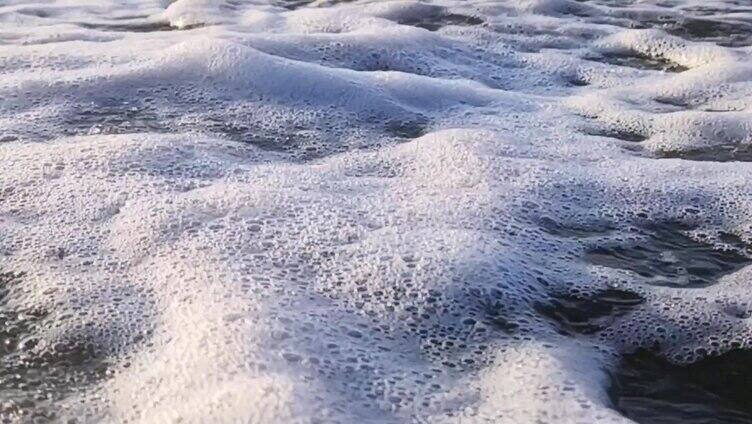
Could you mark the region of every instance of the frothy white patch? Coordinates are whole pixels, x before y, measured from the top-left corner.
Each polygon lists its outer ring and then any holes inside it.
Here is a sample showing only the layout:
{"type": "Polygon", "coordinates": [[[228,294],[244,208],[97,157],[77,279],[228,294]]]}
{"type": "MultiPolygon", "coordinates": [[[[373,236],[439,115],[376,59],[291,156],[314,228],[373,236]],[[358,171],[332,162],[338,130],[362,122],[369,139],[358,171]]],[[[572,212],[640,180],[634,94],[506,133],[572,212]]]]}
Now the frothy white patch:
{"type": "Polygon", "coordinates": [[[750,344],[749,295],[744,291],[752,232],[749,154],[752,77],[744,35],[732,29],[698,31],[686,18],[728,21],[726,14],[694,15],[689,1],[670,8],[639,3],[622,7],[566,1],[486,2],[192,1],[5,3],[0,9],[3,28],[0,38],[0,271],[24,272],[0,298],[29,346],[25,354],[44,359],[40,373],[75,375],[69,358],[82,356],[80,367],[103,367],[103,375],[48,388],[61,397],[24,407],[25,389],[0,393],[18,404],[0,412],[14,418],[24,409],[91,421],[278,422],[457,422],[623,422],[606,397],[607,372],[624,352],[652,345],[677,362],[750,344]],[[606,290],[623,290],[644,300],[622,315],[598,317],[593,331],[583,333],[545,308],[572,294],[589,299],[606,290]],[[624,263],[607,252],[639,246],[655,253],[640,260],[624,263]],[[726,266],[703,274],[681,261],[703,262],[709,255],[726,266]],[[630,29],[635,23],[666,15],[674,26],[630,29]],[[688,245],[695,258],[670,243],[688,245]]]}

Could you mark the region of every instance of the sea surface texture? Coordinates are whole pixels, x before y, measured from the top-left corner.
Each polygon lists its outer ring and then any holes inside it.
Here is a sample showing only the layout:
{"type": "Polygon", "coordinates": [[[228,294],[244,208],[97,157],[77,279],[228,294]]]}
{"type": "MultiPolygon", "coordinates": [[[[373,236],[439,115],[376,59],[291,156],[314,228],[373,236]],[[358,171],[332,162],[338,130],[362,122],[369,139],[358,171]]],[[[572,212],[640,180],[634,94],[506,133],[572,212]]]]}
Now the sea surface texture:
{"type": "Polygon", "coordinates": [[[289,0],[0,0],[0,418],[3,422],[214,423],[553,423],[752,423],[752,354],[752,118],[752,3],[747,0],[477,0],[397,1],[289,0]]]}

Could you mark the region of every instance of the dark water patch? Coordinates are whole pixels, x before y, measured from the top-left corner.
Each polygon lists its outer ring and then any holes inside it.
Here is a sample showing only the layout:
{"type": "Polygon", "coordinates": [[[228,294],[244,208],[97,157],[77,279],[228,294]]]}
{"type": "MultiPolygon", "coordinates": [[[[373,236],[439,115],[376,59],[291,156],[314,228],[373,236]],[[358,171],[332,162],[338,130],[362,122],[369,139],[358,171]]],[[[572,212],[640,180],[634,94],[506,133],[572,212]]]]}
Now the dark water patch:
{"type": "Polygon", "coordinates": [[[477,17],[453,13],[441,12],[442,13],[429,14],[398,20],[397,23],[404,25],[413,26],[425,29],[434,32],[446,26],[474,26],[481,25],[485,22],[477,17]]]}
{"type": "Polygon", "coordinates": [[[665,30],[672,35],[678,36],[691,41],[697,41],[712,42],[722,46],[731,47],[742,47],[752,45],[752,24],[747,22],[730,20],[720,20],[700,18],[687,18],[666,27],[665,30]]]}
{"type": "Polygon", "coordinates": [[[288,154],[291,160],[305,162],[356,149],[366,149],[378,147],[387,139],[397,138],[396,142],[408,141],[427,134],[430,121],[420,114],[397,120],[388,120],[381,116],[362,118],[370,131],[370,137],[358,136],[346,142],[342,141],[346,132],[335,123],[321,122],[310,122],[306,123],[290,122],[274,126],[268,126],[254,120],[232,119],[228,120],[226,116],[216,117],[204,117],[198,122],[182,125],[182,129],[206,132],[238,142],[250,144],[267,151],[288,154]],[[332,128],[333,136],[322,131],[328,127],[332,128]]]}
{"type": "Polygon", "coordinates": [[[665,105],[671,106],[682,109],[688,109],[692,106],[685,101],[680,99],[667,97],[657,97],[652,100],[658,103],[665,105]]]}
{"type": "Polygon", "coordinates": [[[72,112],[63,122],[65,133],[69,135],[94,134],[119,134],[141,132],[167,132],[168,130],[153,107],[142,102],[137,103],[119,99],[103,99],[102,101],[85,105],[77,105],[72,112]]]}
{"type": "Polygon", "coordinates": [[[637,143],[645,141],[648,137],[644,135],[637,132],[625,130],[609,129],[593,129],[585,132],[586,135],[618,139],[618,140],[630,142],[637,143]]]}
{"type": "Polygon", "coordinates": [[[722,145],[705,148],[686,151],[660,151],[655,154],[660,158],[675,158],[687,160],[698,161],[727,162],[752,162],[752,145],[748,144],[739,144],[735,145],[722,145]]]}
{"type": "Polygon", "coordinates": [[[115,17],[111,18],[116,21],[124,21],[141,19],[145,19],[149,17],[149,15],[143,14],[139,14],[135,15],[127,15],[115,17]]]}
{"type": "Polygon", "coordinates": [[[36,17],[41,18],[47,18],[51,16],[51,13],[43,9],[21,9],[16,11],[18,13],[23,15],[36,17]]]}
{"type": "Polygon", "coordinates": [[[652,16],[621,10],[604,19],[602,23],[608,23],[632,29],[646,29],[657,28],[670,34],[694,42],[709,42],[728,47],[742,47],[752,45],[752,22],[734,17],[716,16],[729,13],[732,11],[715,8],[684,8],[679,12],[673,12],[652,16]]]}
{"type": "Polygon", "coordinates": [[[418,119],[391,121],[386,124],[385,129],[386,134],[396,137],[406,139],[413,139],[426,135],[429,122],[427,119],[417,118],[418,119]]]}
{"type": "Polygon", "coordinates": [[[289,10],[294,10],[303,7],[307,6],[316,0],[281,0],[274,3],[289,10]]]}
{"type": "Polygon", "coordinates": [[[597,0],[593,1],[586,1],[592,4],[608,6],[608,7],[621,8],[627,7],[632,5],[638,0],[597,0]]]}
{"type": "Polygon", "coordinates": [[[742,238],[735,234],[724,232],[720,232],[719,237],[720,241],[727,244],[732,246],[734,248],[744,251],[748,254],[752,254],[752,244],[745,242],[742,238]]]}
{"type": "Polygon", "coordinates": [[[693,5],[689,6],[685,5],[682,6],[682,11],[690,13],[694,16],[702,16],[704,17],[721,14],[726,14],[736,12],[748,12],[751,10],[748,8],[733,8],[723,7],[717,4],[715,5],[693,5]]]}
{"type": "Polygon", "coordinates": [[[169,22],[163,21],[159,21],[155,22],[138,22],[118,24],[111,24],[99,23],[95,24],[89,23],[78,23],[78,25],[84,28],[103,31],[126,32],[136,32],[141,33],[186,30],[190,30],[202,27],[205,25],[203,24],[197,24],[180,27],[172,26],[169,22]]]}
{"type": "Polygon", "coordinates": [[[611,385],[608,392],[615,409],[630,419],[642,424],[752,424],[752,393],[749,389],[749,383],[752,379],[752,351],[734,350],[721,355],[705,358],[691,364],[682,366],[671,363],[652,352],[642,350],[624,357],[619,366],[611,375],[611,385]]]}
{"type": "Polygon", "coordinates": [[[584,260],[595,265],[630,271],[647,279],[650,284],[673,287],[705,287],[713,284],[720,278],[737,270],[750,263],[752,259],[736,250],[722,250],[710,244],[692,238],[684,234],[686,227],[675,223],[666,223],[636,230],[633,239],[617,243],[603,245],[590,249],[585,255],[584,260]]]}
{"type": "MultiPolygon", "coordinates": [[[[272,3],[279,6],[289,10],[295,10],[304,7],[308,6],[316,1],[314,0],[277,0],[272,3]]],[[[350,3],[355,0],[330,0],[324,4],[327,6],[331,6],[344,3],[350,3]]]]}
{"type": "Polygon", "coordinates": [[[614,289],[609,289],[590,296],[567,295],[554,298],[545,302],[537,302],[533,305],[536,311],[556,324],[560,333],[567,335],[578,334],[591,334],[602,330],[610,326],[616,318],[622,316],[638,305],[644,302],[643,298],[637,294],[629,291],[614,289]]]}
{"type": "Polygon", "coordinates": [[[607,222],[590,223],[577,225],[567,224],[563,224],[547,216],[543,216],[536,221],[540,227],[547,233],[558,237],[571,238],[584,238],[602,235],[607,233],[613,229],[607,222]]]}
{"type": "Polygon", "coordinates": [[[518,330],[519,325],[511,320],[509,318],[508,306],[502,299],[488,299],[482,303],[483,320],[484,324],[508,334],[513,334],[518,330]]]}
{"type": "MultiPolygon", "coordinates": [[[[521,24],[513,22],[503,22],[499,23],[490,23],[486,26],[493,31],[502,34],[520,35],[529,38],[537,37],[538,38],[554,38],[563,36],[561,33],[553,29],[543,28],[521,24]]],[[[525,40],[518,40],[522,42],[525,40]]],[[[586,38],[588,36],[582,36],[586,38]]]]}
{"type": "Polygon", "coordinates": [[[7,297],[10,291],[21,282],[23,274],[3,273],[0,277],[0,400],[0,422],[56,422],[60,420],[60,402],[73,395],[81,392],[91,385],[100,381],[107,376],[107,362],[96,354],[93,344],[72,341],[66,342],[59,342],[49,345],[44,342],[40,334],[51,318],[49,312],[41,309],[21,309],[8,307],[7,297]]]}
{"type": "Polygon", "coordinates": [[[688,68],[660,57],[653,57],[637,53],[628,54],[614,53],[608,53],[595,56],[588,56],[583,58],[587,60],[618,66],[627,67],[644,70],[651,70],[678,73],[688,70],[688,68]]]}
{"type": "Polygon", "coordinates": [[[182,116],[202,113],[196,107],[179,98],[159,99],[175,105],[171,108],[167,108],[163,105],[155,106],[154,98],[147,97],[140,99],[106,98],[87,104],[75,105],[69,114],[63,119],[61,131],[67,135],[152,133],[163,134],[182,132],[202,132],[244,143],[252,144],[264,150],[275,151],[287,151],[298,146],[299,139],[291,136],[305,128],[282,128],[277,131],[271,131],[249,117],[245,119],[229,119],[225,116],[203,115],[196,119],[182,120],[182,116]]]}
{"type": "Polygon", "coordinates": [[[294,134],[303,130],[301,127],[281,128],[277,131],[271,131],[267,129],[261,129],[251,123],[245,123],[228,121],[221,117],[214,117],[210,116],[199,122],[183,126],[185,130],[195,129],[212,133],[236,141],[253,145],[267,151],[282,152],[289,152],[299,147],[301,141],[303,137],[295,137],[294,134]]]}
{"type": "Polygon", "coordinates": [[[9,272],[0,272],[0,300],[6,297],[12,285],[22,278],[23,274],[19,273],[9,272]]]}
{"type": "Polygon", "coordinates": [[[62,133],[69,135],[154,133],[163,134],[179,132],[200,132],[214,135],[235,141],[254,145],[263,150],[279,152],[292,150],[299,147],[302,137],[293,137],[293,135],[305,129],[300,127],[285,127],[273,131],[262,127],[263,125],[250,119],[228,119],[224,116],[204,115],[194,120],[181,120],[181,116],[201,112],[179,99],[172,99],[175,104],[183,107],[182,112],[154,106],[152,99],[148,97],[144,100],[130,100],[113,98],[101,99],[95,102],[75,106],[72,111],[62,122],[62,133]]]}
{"type": "Polygon", "coordinates": [[[289,154],[291,160],[311,160],[351,150],[377,147],[386,143],[397,143],[420,137],[428,132],[431,120],[422,114],[405,111],[398,115],[372,111],[354,114],[339,110],[327,110],[305,107],[292,109],[288,106],[254,98],[237,100],[223,93],[208,95],[197,94],[193,87],[163,86],[148,89],[135,86],[128,86],[121,89],[130,96],[111,96],[94,97],[95,93],[86,93],[91,101],[72,103],[60,113],[59,118],[21,128],[13,136],[30,141],[47,141],[62,136],[106,135],[147,133],[154,134],[200,134],[252,145],[268,152],[289,154]]]}

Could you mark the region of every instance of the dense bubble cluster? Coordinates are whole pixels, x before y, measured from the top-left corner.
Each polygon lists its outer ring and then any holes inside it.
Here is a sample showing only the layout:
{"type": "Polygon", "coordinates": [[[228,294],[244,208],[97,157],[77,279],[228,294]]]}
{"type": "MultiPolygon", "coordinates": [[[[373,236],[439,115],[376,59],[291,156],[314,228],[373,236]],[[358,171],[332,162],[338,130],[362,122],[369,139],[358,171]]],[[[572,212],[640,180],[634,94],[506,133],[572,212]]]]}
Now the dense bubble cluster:
{"type": "Polygon", "coordinates": [[[717,356],[752,349],[752,300],[747,287],[752,277],[752,153],[751,9],[730,2],[526,1],[155,0],[38,2],[11,0],[0,3],[0,269],[0,421],[163,422],[628,422],[632,399],[645,381],[633,379],[631,364],[711,369],[717,356]]]}

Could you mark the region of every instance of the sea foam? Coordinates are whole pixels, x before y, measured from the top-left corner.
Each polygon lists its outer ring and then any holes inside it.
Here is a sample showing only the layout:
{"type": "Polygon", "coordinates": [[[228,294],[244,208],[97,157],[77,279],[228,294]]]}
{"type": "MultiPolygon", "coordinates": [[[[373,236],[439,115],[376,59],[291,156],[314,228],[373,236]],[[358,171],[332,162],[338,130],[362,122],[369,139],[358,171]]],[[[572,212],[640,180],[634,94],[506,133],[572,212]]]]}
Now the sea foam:
{"type": "Polygon", "coordinates": [[[608,397],[609,375],[625,354],[648,347],[678,365],[752,344],[749,283],[752,242],[752,142],[749,8],[726,2],[675,2],[471,1],[81,1],[10,1],[0,2],[0,325],[4,345],[0,413],[2,418],[126,422],[626,422],[608,397]]]}

